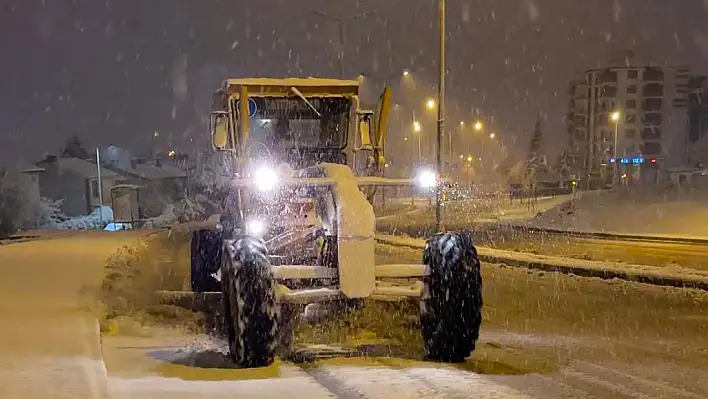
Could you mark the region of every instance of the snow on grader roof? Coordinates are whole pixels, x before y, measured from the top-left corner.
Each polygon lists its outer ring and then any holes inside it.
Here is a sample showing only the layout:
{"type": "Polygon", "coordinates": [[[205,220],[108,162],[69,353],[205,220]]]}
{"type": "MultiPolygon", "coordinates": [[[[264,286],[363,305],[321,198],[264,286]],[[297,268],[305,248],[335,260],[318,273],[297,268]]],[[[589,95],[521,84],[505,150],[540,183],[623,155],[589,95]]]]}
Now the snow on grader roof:
{"type": "Polygon", "coordinates": [[[229,94],[234,95],[238,95],[241,86],[249,86],[249,96],[285,96],[292,95],[291,88],[296,87],[304,94],[309,96],[326,97],[349,97],[357,95],[360,84],[357,80],[351,80],[307,77],[309,78],[248,78],[228,79],[226,82],[226,87],[229,94]]]}

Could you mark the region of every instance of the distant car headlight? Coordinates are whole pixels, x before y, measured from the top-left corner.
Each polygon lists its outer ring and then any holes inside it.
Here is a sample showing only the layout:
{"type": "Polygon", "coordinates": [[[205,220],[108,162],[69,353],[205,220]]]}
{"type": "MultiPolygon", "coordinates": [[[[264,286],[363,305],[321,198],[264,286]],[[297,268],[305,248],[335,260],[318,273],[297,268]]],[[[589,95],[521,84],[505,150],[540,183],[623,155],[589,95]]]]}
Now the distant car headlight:
{"type": "Polygon", "coordinates": [[[256,170],[254,174],[254,183],[259,191],[265,191],[263,192],[271,191],[275,188],[278,182],[278,176],[275,170],[269,167],[263,166],[256,170]]]}
{"type": "Polygon", "coordinates": [[[418,186],[424,188],[431,188],[437,186],[437,176],[435,172],[428,170],[421,170],[416,177],[416,181],[418,186]]]}
{"type": "Polygon", "coordinates": [[[246,233],[249,235],[259,237],[265,233],[266,229],[266,223],[261,220],[256,219],[252,219],[246,222],[246,233]]]}

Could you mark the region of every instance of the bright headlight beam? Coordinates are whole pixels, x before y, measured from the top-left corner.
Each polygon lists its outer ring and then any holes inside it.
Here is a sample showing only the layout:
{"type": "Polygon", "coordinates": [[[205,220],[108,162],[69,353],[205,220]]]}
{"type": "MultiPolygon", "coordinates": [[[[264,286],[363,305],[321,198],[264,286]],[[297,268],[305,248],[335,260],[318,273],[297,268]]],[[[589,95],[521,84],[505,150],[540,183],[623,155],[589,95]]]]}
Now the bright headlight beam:
{"type": "Polygon", "coordinates": [[[262,236],[266,229],[266,226],[264,222],[257,219],[253,219],[246,222],[246,231],[248,235],[255,236],[262,236]]]}
{"type": "Polygon", "coordinates": [[[431,171],[427,170],[423,170],[418,173],[416,180],[419,186],[423,188],[429,188],[437,186],[437,177],[435,173],[431,171]]]}
{"type": "Polygon", "coordinates": [[[262,167],[257,169],[254,175],[254,183],[259,191],[270,191],[274,189],[278,182],[278,176],[275,170],[269,167],[262,167]]]}

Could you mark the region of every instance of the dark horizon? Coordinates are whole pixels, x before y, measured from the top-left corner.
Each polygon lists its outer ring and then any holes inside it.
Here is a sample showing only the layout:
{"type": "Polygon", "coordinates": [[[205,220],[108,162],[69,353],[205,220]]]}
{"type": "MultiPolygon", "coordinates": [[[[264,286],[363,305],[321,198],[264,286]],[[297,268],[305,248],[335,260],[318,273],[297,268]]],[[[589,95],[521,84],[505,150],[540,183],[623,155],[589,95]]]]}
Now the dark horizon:
{"type": "MultiPolygon", "coordinates": [[[[58,152],[67,139],[75,134],[89,147],[113,144],[139,152],[158,131],[157,147],[187,149],[196,144],[208,145],[206,128],[201,119],[208,115],[211,93],[226,77],[308,75],[338,77],[339,71],[336,24],[310,13],[309,9],[318,9],[333,15],[353,15],[374,9],[378,14],[347,24],[346,75],[353,77],[362,71],[378,81],[392,80],[404,69],[410,70],[422,87],[435,87],[437,69],[437,1],[394,1],[382,6],[370,1],[342,0],[337,6],[324,1],[261,0],[257,2],[212,0],[199,2],[183,0],[124,1],[60,0],[9,0],[0,7],[0,49],[6,61],[1,63],[0,116],[0,158],[3,164],[35,162],[44,152],[58,152]]],[[[512,150],[525,151],[538,112],[544,115],[545,151],[553,156],[565,142],[566,87],[577,71],[600,66],[614,49],[634,49],[641,58],[660,64],[685,64],[704,74],[708,52],[708,4],[702,0],[687,0],[671,7],[661,0],[620,0],[596,2],[557,0],[521,0],[500,4],[493,0],[448,0],[448,127],[480,108],[512,150]]]]}

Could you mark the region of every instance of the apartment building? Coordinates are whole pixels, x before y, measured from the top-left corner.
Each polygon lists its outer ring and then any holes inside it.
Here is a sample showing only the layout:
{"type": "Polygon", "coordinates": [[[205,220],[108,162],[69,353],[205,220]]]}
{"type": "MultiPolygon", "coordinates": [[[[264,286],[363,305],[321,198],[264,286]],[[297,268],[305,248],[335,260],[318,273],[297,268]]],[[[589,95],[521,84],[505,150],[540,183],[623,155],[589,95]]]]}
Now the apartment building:
{"type": "Polygon", "coordinates": [[[584,71],[578,80],[571,82],[569,89],[570,98],[568,120],[569,147],[568,152],[570,168],[580,181],[582,187],[592,189],[606,187],[613,184],[613,173],[617,170],[616,183],[624,184],[654,183],[660,181],[661,171],[685,165],[689,162],[689,100],[693,78],[689,67],[639,66],[628,66],[624,65],[584,71]]]}

